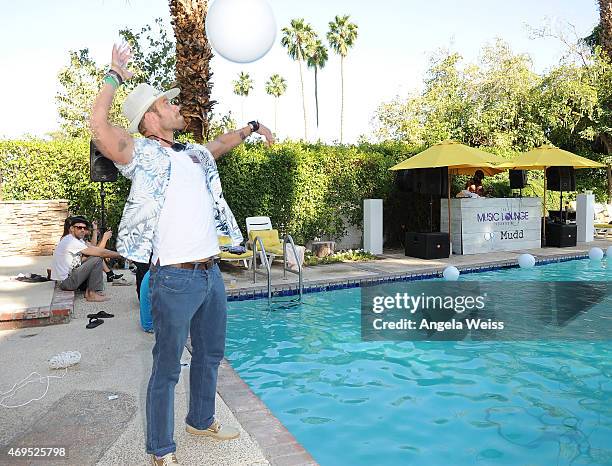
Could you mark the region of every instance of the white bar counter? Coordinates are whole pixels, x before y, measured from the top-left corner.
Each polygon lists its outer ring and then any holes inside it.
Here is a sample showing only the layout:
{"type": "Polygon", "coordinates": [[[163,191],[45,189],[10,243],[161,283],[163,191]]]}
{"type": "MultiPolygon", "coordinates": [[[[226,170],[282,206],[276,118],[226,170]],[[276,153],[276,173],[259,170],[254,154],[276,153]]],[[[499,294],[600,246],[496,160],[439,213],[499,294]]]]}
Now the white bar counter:
{"type": "MultiPolygon", "coordinates": [[[[504,251],[528,249],[541,247],[541,198],[454,198],[450,199],[451,209],[451,241],[453,254],[473,254],[494,251],[504,251]]],[[[440,232],[448,232],[448,199],[441,199],[440,220],[440,232]]]]}

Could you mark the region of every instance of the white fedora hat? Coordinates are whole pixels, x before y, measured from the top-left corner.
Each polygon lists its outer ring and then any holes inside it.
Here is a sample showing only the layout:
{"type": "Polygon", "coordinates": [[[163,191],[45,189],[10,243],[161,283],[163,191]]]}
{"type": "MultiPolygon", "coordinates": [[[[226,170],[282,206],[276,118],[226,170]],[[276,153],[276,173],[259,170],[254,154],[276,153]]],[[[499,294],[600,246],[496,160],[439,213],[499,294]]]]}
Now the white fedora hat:
{"type": "Polygon", "coordinates": [[[155,101],[161,97],[166,97],[170,100],[179,95],[180,91],[178,88],[173,88],[165,92],[159,92],[152,86],[145,83],[141,83],[135,87],[127,97],[122,107],[122,113],[129,121],[128,131],[131,133],[137,133],[139,124],[147,110],[155,101]]]}

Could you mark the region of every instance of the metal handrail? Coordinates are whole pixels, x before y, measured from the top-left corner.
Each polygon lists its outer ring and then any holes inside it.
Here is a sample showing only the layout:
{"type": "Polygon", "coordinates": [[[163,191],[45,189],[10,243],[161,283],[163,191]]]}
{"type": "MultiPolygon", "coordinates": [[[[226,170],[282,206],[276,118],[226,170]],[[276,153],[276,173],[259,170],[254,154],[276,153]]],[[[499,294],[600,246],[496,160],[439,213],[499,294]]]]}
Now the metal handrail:
{"type": "Polygon", "coordinates": [[[303,292],[303,281],[302,266],[298,257],[297,251],[293,240],[290,235],[285,235],[283,242],[283,279],[287,280],[286,279],[286,274],[287,270],[298,275],[299,293],[299,297],[301,301],[303,292]],[[287,244],[288,242],[291,246],[295,256],[298,268],[297,272],[288,268],[287,265],[287,244]]]}
{"type": "Polygon", "coordinates": [[[257,245],[259,245],[261,249],[261,253],[262,261],[266,268],[267,278],[268,301],[270,304],[271,298],[271,270],[270,265],[263,243],[262,239],[258,236],[256,236],[253,241],[253,258],[252,262],[253,272],[253,283],[256,283],[256,273],[262,273],[257,270],[257,245]]]}

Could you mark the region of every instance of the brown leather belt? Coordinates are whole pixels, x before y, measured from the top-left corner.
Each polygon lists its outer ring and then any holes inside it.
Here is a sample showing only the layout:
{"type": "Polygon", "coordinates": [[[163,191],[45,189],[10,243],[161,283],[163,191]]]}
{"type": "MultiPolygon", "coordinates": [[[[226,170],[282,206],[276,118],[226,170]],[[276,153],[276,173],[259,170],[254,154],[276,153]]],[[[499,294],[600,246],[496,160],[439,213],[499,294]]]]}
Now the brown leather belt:
{"type": "MultiPolygon", "coordinates": [[[[183,263],[173,264],[167,264],[167,266],[176,268],[193,270],[194,269],[204,270],[208,270],[212,268],[216,264],[220,261],[215,257],[204,261],[187,262],[183,263]]],[[[156,265],[159,266],[159,259],[156,265]]]]}

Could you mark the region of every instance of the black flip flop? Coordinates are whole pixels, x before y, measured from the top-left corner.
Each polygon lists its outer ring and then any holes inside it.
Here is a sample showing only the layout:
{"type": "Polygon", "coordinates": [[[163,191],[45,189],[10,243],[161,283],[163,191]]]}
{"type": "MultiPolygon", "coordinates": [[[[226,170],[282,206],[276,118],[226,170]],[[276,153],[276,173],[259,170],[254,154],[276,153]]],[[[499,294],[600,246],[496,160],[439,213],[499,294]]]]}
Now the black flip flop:
{"type": "Polygon", "coordinates": [[[110,314],[105,312],[106,311],[99,311],[98,313],[94,314],[88,314],[87,317],[91,319],[93,319],[100,318],[98,319],[110,318],[114,317],[114,314],[110,314]]]}
{"type": "Polygon", "coordinates": [[[104,323],[104,321],[100,319],[95,318],[91,317],[93,318],[90,318],[89,322],[86,326],[86,328],[91,329],[95,328],[100,325],[104,323]]]}

